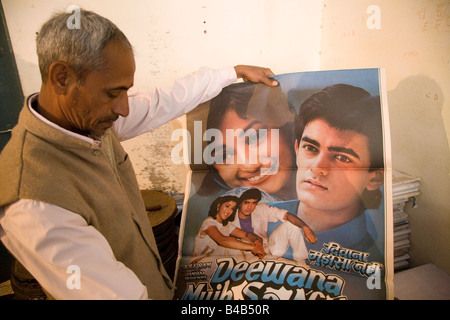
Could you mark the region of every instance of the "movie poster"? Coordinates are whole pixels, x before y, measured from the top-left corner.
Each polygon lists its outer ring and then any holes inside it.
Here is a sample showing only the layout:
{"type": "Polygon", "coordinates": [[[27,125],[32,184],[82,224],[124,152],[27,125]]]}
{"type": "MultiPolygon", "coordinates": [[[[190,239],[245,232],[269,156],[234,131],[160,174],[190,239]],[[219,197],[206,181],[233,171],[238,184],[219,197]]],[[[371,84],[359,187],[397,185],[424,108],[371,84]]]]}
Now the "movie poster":
{"type": "Polygon", "coordinates": [[[180,247],[176,277],[176,300],[254,300],[391,299],[393,294],[391,163],[388,113],[381,69],[359,69],[294,73],[274,76],[279,83],[276,88],[248,82],[236,83],[227,87],[215,98],[187,114],[184,135],[172,154],[186,162],[190,168],[180,231],[180,247]]]}

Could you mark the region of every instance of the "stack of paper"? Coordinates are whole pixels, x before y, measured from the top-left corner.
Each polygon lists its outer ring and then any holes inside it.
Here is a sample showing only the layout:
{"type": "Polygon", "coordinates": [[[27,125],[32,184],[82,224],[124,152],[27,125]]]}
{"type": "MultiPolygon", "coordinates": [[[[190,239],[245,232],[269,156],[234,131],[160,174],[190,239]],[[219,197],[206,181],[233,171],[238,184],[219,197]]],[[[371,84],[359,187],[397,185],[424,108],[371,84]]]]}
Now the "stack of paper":
{"type": "Polygon", "coordinates": [[[409,265],[410,234],[411,230],[410,227],[408,214],[405,210],[407,203],[412,203],[412,207],[416,206],[416,198],[420,193],[419,189],[420,185],[420,179],[397,171],[393,170],[392,180],[393,190],[393,211],[394,233],[394,271],[407,268],[409,265]]]}

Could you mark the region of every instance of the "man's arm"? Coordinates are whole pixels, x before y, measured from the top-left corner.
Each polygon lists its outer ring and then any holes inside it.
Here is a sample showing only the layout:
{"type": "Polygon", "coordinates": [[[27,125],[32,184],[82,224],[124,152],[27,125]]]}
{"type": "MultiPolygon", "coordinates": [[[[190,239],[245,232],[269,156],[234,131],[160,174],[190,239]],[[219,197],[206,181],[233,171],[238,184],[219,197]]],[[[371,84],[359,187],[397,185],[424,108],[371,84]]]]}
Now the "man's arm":
{"type": "Polygon", "coordinates": [[[210,100],[219,94],[223,88],[233,83],[239,78],[241,78],[247,81],[260,82],[270,85],[277,85],[269,77],[274,74],[270,69],[261,67],[238,65],[240,66],[220,69],[201,68],[197,72],[189,74],[175,81],[171,86],[163,87],[157,87],[153,90],[147,91],[130,90],[128,94],[129,106],[130,111],[128,117],[121,117],[115,122],[114,127],[119,139],[123,141],[132,138],[156,128],[172,120],[180,117],[193,109],[200,104],[210,100]]]}
{"type": "Polygon", "coordinates": [[[94,228],[88,225],[81,216],[56,206],[32,200],[20,200],[7,208],[3,215],[0,211],[0,235],[5,246],[52,296],[57,299],[73,300],[84,299],[94,300],[99,299],[148,299],[146,288],[132,271],[116,259],[106,239],[94,228]],[[81,286],[77,288],[70,287],[75,276],[79,276],[78,282],[81,286]],[[69,273],[71,265],[79,268],[79,274],[69,273]]]}
{"type": "Polygon", "coordinates": [[[291,213],[287,212],[285,217],[285,221],[286,220],[290,222],[294,225],[302,229],[303,229],[304,235],[307,241],[312,244],[317,242],[317,238],[315,234],[309,226],[305,223],[297,216],[291,213]]]}
{"type": "Polygon", "coordinates": [[[263,247],[263,242],[261,238],[252,232],[247,232],[241,229],[236,227],[230,234],[232,236],[238,238],[242,240],[251,242],[253,246],[252,250],[251,248],[252,253],[260,258],[263,258],[266,254],[263,247]]]}
{"type": "MultiPolygon", "coordinates": [[[[228,248],[240,250],[244,250],[251,251],[254,249],[254,245],[246,242],[241,241],[237,239],[233,236],[228,236],[224,235],[218,230],[216,226],[211,226],[205,230],[206,234],[218,244],[221,246],[228,248]]],[[[233,231],[232,233],[229,235],[233,235],[233,231]]]]}

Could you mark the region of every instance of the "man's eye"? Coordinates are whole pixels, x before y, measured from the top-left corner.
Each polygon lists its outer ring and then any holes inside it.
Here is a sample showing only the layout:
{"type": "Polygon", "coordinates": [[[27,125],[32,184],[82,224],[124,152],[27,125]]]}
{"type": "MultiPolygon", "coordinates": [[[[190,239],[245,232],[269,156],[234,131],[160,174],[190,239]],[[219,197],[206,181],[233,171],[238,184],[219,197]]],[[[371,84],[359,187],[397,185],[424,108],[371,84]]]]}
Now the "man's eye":
{"type": "Polygon", "coordinates": [[[108,91],[107,94],[108,97],[112,99],[117,98],[119,94],[116,92],[112,92],[108,91]]]}
{"type": "Polygon", "coordinates": [[[339,155],[339,154],[335,156],[336,159],[341,162],[346,163],[350,163],[353,161],[350,158],[344,155],[339,155]]]}
{"type": "Polygon", "coordinates": [[[308,152],[314,152],[314,153],[318,152],[318,149],[314,146],[309,144],[305,144],[304,146],[303,144],[303,149],[308,152]]]}

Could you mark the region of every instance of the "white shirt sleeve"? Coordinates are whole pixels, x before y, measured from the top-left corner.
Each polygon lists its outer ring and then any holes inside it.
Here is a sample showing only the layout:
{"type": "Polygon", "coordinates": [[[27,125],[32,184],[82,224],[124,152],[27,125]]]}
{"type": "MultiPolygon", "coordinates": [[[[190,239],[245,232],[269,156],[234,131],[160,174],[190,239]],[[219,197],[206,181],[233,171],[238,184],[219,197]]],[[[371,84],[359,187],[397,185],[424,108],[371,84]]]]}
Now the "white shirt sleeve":
{"type": "Polygon", "coordinates": [[[86,221],[79,215],[56,206],[32,200],[20,200],[4,209],[0,209],[0,237],[5,246],[25,267],[52,296],[58,299],[148,299],[146,287],[142,284],[135,274],[122,263],[116,260],[107,241],[94,227],[87,225],[86,221]],[[80,288],[75,287],[79,284],[80,288]]]}
{"type": "Polygon", "coordinates": [[[267,217],[267,222],[272,222],[274,223],[278,221],[284,221],[285,219],[286,214],[288,211],[284,209],[282,209],[272,206],[270,206],[265,203],[259,203],[257,207],[259,211],[260,210],[264,212],[263,214],[267,217]]]}
{"type": "Polygon", "coordinates": [[[172,120],[180,117],[198,106],[198,105],[211,99],[220,93],[223,88],[231,84],[237,80],[236,72],[233,67],[216,70],[215,69],[203,68],[176,81],[169,87],[158,87],[151,91],[140,91],[130,90],[128,94],[129,98],[129,115],[126,117],[121,117],[115,122],[114,127],[119,139],[123,141],[137,136],[156,128],[172,120]]]}

